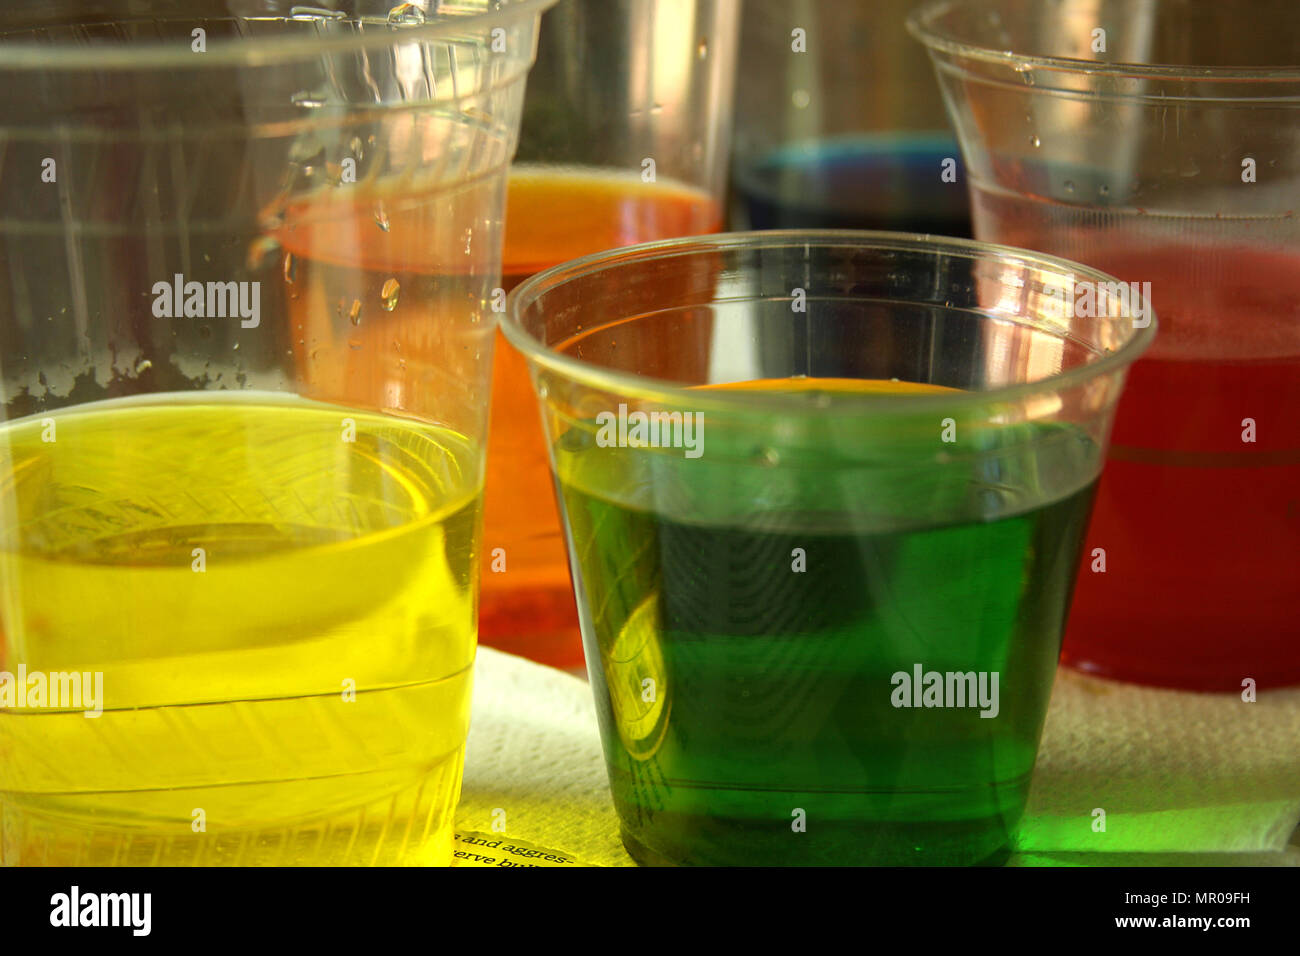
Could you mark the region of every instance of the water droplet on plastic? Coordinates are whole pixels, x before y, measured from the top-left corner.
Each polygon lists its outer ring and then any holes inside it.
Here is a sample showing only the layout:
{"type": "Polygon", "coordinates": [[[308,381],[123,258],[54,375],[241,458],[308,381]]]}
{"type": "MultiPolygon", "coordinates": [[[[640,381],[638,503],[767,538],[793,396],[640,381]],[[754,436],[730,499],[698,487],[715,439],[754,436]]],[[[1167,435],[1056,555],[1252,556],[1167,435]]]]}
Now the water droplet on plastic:
{"type": "Polygon", "coordinates": [[[360,325],[362,306],[360,299],[354,299],[349,311],[349,319],[353,325],[360,325]]]}
{"type": "Polygon", "coordinates": [[[296,278],[296,269],[297,263],[292,253],[286,252],[283,263],[283,275],[284,281],[288,284],[292,284],[296,278]]]}
{"type": "Polygon", "coordinates": [[[247,251],[246,266],[249,271],[257,271],[268,265],[267,259],[279,251],[280,247],[277,240],[268,236],[259,236],[250,243],[247,251]]]}
{"type": "Polygon", "coordinates": [[[390,229],[390,225],[388,217],[381,203],[376,208],[374,215],[374,219],[376,224],[383,232],[387,233],[390,229]]]}
{"type": "Polygon", "coordinates": [[[136,373],[140,374],[152,368],[152,362],[148,359],[142,359],[137,364],[135,368],[136,373]]]}
{"type": "Polygon", "coordinates": [[[1066,180],[1063,185],[1066,192],[1069,193],[1073,193],[1075,188],[1074,183],[1070,180],[1066,180]]]}
{"type": "Polygon", "coordinates": [[[703,60],[707,58],[708,52],[708,42],[707,38],[701,38],[697,47],[697,58],[703,60]]]}
{"type": "Polygon", "coordinates": [[[393,311],[397,305],[400,291],[400,283],[394,278],[388,278],[382,287],[380,294],[383,307],[385,311],[393,311]]]}
{"type": "Polygon", "coordinates": [[[755,457],[758,463],[765,466],[776,466],[780,461],[780,457],[779,453],[776,449],[769,446],[765,446],[755,450],[755,457]]]}
{"type": "Polygon", "coordinates": [[[239,350],[239,343],[235,342],[232,347],[232,350],[239,350]]]}
{"type": "Polygon", "coordinates": [[[1032,146],[1036,148],[1041,147],[1041,142],[1040,138],[1036,135],[1030,137],[1029,141],[1032,146]]]}
{"type": "Polygon", "coordinates": [[[411,24],[416,25],[425,23],[425,14],[419,7],[412,3],[402,3],[390,9],[387,18],[389,24],[411,24]]]}
{"type": "MultiPolygon", "coordinates": [[[[317,135],[312,132],[307,132],[303,137],[295,141],[290,148],[289,155],[290,162],[301,167],[312,168],[323,164],[326,160],[326,149],[324,144],[317,135]]],[[[303,174],[308,174],[305,169],[303,174]]]]}
{"type": "Polygon", "coordinates": [[[349,149],[358,160],[364,158],[364,148],[361,139],[355,136],[349,141],[349,149]]]}
{"type": "Polygon", "coordinates": [[[325,103],[324,99],[317,95],[308,91],[300,91],[293,94],[290,99],[292,104],[299,107],[311,109],[323,107],[325,103]]]}

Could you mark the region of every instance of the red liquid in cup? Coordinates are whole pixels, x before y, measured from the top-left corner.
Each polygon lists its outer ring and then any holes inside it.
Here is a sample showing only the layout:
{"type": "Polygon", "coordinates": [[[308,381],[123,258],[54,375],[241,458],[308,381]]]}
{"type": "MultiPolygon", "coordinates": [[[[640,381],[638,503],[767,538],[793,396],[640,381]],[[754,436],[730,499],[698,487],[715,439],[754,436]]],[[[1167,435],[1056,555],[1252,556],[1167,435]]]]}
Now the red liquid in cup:
{"type": "Polygon", "coordinates": [[[1240,691],[1244,679],[1253,678],[1260,687],[1300,682],[1300,331],[1300,257],[1242,247],[1170,249],[1156,252],[1098,246],[1078,257],[1127,281],[1149,281],[1160,328],[1155,345],[1130,371],[1099,488],[1066,636],[1063,661],[1077,668],[1120,679],[1209,691],[1240,691]],[[1098,548],[1105,550],[1105,573],[1094,571],[1098,548]]]}

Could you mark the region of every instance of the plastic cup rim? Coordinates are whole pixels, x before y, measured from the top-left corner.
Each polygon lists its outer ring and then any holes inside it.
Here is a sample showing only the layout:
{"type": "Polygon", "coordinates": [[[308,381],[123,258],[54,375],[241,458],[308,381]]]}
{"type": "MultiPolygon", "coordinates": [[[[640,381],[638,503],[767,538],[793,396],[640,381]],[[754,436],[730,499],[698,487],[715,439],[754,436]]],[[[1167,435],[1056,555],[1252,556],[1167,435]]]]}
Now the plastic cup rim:
{"type": "MultiPolygon", "coordinates": [[[[674,238],[611,249],[581,257],[534,274],[510,292],[501,325],[505,338],[530,361],[581,385],[675,408],[739,408],[817,414],[858,413],[869,407],[873,414],[905,414],[933,408],[975,408],[1007,403],[1064,390],[1127,368],[1154,342],[1159,322],[1149,302],[1143,302],[1149,325],[1133,329],[1134,334],[1118,348],[1074,368],[1038,379],[986,390],[907,395],[880,393],[836,393],[830,405],[813,407],[800,392],[750,390],[731,392],[688,387],[676,382],[608,368],[553,350],[524,328],[521,317],[523,308],[549,289],[623,263],[715,253],[738,247],[758,248],[797,245],[843,245],[875,250],[916,251],[975,259],[994,257],[1098,282],[1116,283],[1121,280],[1096,268],[1048,254],[985,241],[913,233],[855,230],[810,229],[734,232],[674,238]]],[[[1105,321],[1121,321],[1125,316],[1110,316],[1105,321]]]]}
{"type": "Polygon", "coordinates": [[[38,43],[0,40],[0,70],[29,70],[44,73],[78,73],[115,70],[124,72],[213,67],[255,67],[313,59],[326,54],[390,47],[398,43],[438,41],[486,30],[490,26],[510,25],[524,18],[539,16],[559,0],[498,0],[499,8],[460,16],[433,14],[421,25],[404,25],[399,29],[332,37],[313,36],[291,37],[255,37],[222,44],[201,54],[193,53],[187,43],[152,41],[120,44],[90,45],[66,43],[38,43]]]}
{"type": "Polygon", "coordinates": [[[1263,66],[1207,66],[1139,63],[1122,61],[1103,61],[1078,58],[1022,54],[1011,50],[1000,50],[967,42],[937,31],[932,25],[939,14],[962,4],[969,5],[979,0],[927,0],[908,15],[906,25],[908,31],[931,51],[1021,69],[1030,68],[1078,74],[1083,73],[1117,77],[1174,79],[1189,82],[1208,81],[1259,80],[1300,81],[1300,66],[1273,65],[1263,66]]]}

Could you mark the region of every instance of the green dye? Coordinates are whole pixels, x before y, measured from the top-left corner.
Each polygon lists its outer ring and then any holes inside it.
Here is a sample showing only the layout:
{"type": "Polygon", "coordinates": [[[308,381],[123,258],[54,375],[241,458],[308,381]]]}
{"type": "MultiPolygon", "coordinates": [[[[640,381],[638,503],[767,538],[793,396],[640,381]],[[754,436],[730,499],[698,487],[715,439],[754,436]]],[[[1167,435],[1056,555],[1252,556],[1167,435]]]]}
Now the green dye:
{"type": "MultiPolygon", "coordinates": [[[[1005,859],[1025,804],[1098,466],[1097,446],[1077,429],[1060,424],[969,428],[955,445],[938,444],[938,415],[904,423],[827,421],[804,428],[786,447],[756,442],[753,430],[713,426],[697,460],[677,449],[599,447],[591,422],[574,422],[554,446],[581,619],[614,801],[629,851],[642,863],[725,865],[957,865],[998,863],[1005,859]],[[895,675],[913,675],[931,672],[998,676],[998,706],[928,706],[895,675]]],[[[929,699],[958,704],[954,693],[929,699]]]]}

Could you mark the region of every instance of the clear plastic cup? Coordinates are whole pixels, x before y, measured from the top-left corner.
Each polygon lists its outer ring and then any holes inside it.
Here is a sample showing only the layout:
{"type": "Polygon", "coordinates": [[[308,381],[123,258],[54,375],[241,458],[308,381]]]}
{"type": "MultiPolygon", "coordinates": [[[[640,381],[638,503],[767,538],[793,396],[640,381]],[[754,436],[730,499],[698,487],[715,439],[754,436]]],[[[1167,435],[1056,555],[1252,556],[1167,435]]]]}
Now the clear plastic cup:
{"type": "MultiPolygon", "coordinates": [[[[503,271],[506,291],[535,272],[581,255],[638,242],[717,231],[721,229],[740,6],[737,0],[564,0],[543,18],[537,62],[530,74],[518,155],[510,173],[503,271]]],[[[563,668],[582,668],[583,658],[565,551],[532,391],[522,357],[501,340],[496,351],[488,478],[486,488],[480,636],[484,643],[563,668]]]]}
{"type": "Polygon", "coordinates": [[[339,10],[261,4],[175,3],[145,2],[14,6],[0,14],[0,364],[5,419],[0,432],[0,858],[5,864],[449,864],[453,810],[459,793],[474,654],[480,509],[505,183],[543,0],[453,6],[427,16],[416,4],[346,4],[339,10]]]}
{"type": "Polygon", "coordinates": [[[1240,692],[1247,679],[1261,686],[1300,682],[1300,648],[1295,621],[1296,582],[1300,577],[1300,68],[1297,62],[1300,7],[1290,0],[1265,0],[1245,6],[1201,0],[1089,0],[1046,4],[1024,0],[941,0],[917,11],[910,26],[929,48],[966,158],[977,238],[1050,252],[1095,266],[1147,289],[1162,320],[1160,337],[1132,371],[1098,497],[1064,651],[1066,663],[1105,676],[1190,689],[1240,692]]]}
{"type": "Polygon", "coordinates": [[[731,228],[842,228],[885,229],[970,237],[970,218],[958,144],[948,125],[940,93],[923,47],[906,42],[904,22],[914,0],[874,0],[862,3],[815,0],[746,0],[738,69],[732,164],[731,228]]]}
{"type": "Polygon", "coordinates": [[[563,512],[586,653],[613,795],[626,846],[640,862],[720,864],[971,864],[1004,858],[1026,798],[1092,497],[1126,370],[1155,333],[1144,303],[1105,297],[1097,309],[1075,309],[1073,292],[1114,280],[1101,273],[1041,254],[969,241],[889,233],[794,231],[669,240],[586,257],[536,275],[513,292],[504,333],[526,355],[540,402],[563,512]]]}

